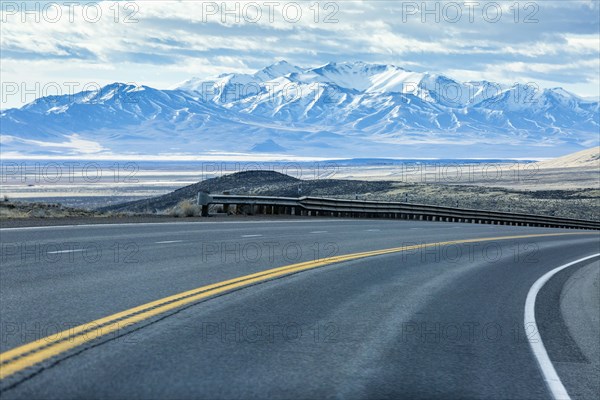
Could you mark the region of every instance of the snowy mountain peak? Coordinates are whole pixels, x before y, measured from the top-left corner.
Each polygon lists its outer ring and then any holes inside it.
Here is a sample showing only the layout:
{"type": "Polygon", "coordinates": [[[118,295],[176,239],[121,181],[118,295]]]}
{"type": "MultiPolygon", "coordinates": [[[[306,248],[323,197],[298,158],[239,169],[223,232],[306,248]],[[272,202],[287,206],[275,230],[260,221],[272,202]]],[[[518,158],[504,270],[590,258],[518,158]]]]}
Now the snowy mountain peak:
{"type": "Polygon", "coordinates": [[[391,68],[395,69],[399,68],[392,65],[380,64],[372,64],[361,61],[355,61],[353,62],[330,62],[320,67],[314,68],[311,70],[318,73],[324,71],[360,75],[371,75],[376,74],[391,68]]]}
{"type": "Polygon", "coordinates": [[[265,82],[292,74],[304,73],[304,70],[285,61],[281,60],[260,70],[253,74],[229,73],[224,73],[217,76],[202,79],[194,77],[175,86],[173,89],[205,94],[208,93],[222,92],[224,87],[243,86],[257,88],[265,82]]]}
{"type": "Polygon", "coordinates": [[[290,74],[297,73],[302,73],[305,71],[301,68],[293,65],[284,60],[281,60],[275,63],[256,72],[254,76],[263,81],[266,81],[286,76],[290,74]]]}
{"type": "Polygon", "coordinates": [[[403,91],[396,88],[397,84],[408,76],[409,72],[401,68],[392,65],[374,64],[365,63],[361,61],[354,62],[344,62],[340,63],[332,62],[316,68],[309,69],[304,76],[294,76],[298,81],[307,82],[319,82],[334,85],[338,87],[356,91],[364,91],[368,92],[373,91],[403,91]]]}
{"type": "Polygon", "coordinates": [[[504,85],[484,80],[461,82],[443,74],[415,72],[392,65],[351,62],[330,63],[314,68],[304,68],[281,60],[253,73],[228,73],[205,79],[194,78],[184,82],[172,90],[160,90],[114,82],[101,88],[72,95],[43,97],[19,109],[4,110],[0,117],[3,149],[29,154],[42,154],[67,143],[72,135],[98,143],[97,148],[128,152],[132,148],[147,154],[174,151],[202,152],[207,150],[247,153],[275,153],[331,157],[339,154],[369,156],[406,156],[409,146],[424,153],[409,156],[446,156],[435,152],[446,147],[472,149],[461,154],[478,157],[497,153],[497,149],[519,149],[525,157],[538,147],[569,146],[572,150],[596,144],[600,121],[600,103],[581,98],[561,88],[544,89],[525,84],[504,85]]]}
{"type": "Polygon", "coordinates": [[[572,100],[572,99],[576,99],[581,101],[585,101],[585,99],[573,93],[568,91],[561,87],[554,87],[556,88],[544,89],[544,93],[550,94],[554,96],[572,100]]]}

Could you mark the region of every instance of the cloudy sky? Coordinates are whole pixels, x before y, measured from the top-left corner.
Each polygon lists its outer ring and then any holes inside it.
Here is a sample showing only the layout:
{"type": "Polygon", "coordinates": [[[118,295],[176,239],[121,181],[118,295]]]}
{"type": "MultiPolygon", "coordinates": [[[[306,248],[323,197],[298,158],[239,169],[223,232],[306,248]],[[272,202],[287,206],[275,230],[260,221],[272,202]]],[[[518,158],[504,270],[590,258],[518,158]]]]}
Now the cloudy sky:
{"type": "Polygon", "coordinates": [[[1,50],[2,109],[18,106],[39,96],[118,81],[135,83],[165,89],[192,77],[207,77],[230,71],[252,72],[281,59],[300,66],[317,66],[332,61],[361,61],[392,64],[417,71],[441,72],[460,80],[488,80],[506,83],[534,82],[541,87],[563,87],[585,97],[600,97],[600,11],[598,0],[540,1],[442,1],[438,2],[406,1],[297,1],[273,0],[242,2],[162,1],[107,1],[95,3],[57,0],[53,2],[2,1],[1,50]]]}

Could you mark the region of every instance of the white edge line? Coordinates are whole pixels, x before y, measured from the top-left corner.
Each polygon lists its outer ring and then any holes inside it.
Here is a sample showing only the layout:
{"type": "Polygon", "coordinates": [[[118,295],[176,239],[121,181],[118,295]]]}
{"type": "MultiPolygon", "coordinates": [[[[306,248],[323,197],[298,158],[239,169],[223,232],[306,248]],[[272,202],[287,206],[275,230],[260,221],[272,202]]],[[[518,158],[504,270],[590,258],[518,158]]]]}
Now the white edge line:
{"type": "Polygon", "coordinates": [[[179,243],[184,241],[182,240],[171,240],[167,241],[161,241],[153,242],[156,244],[162,244],[179,243]]]}
{"type": "Polygon", "coordinates": [[[260,234],[249,234],[245,235],[241,235],[242,238],[248,238],[257,237],[261,237],[264,235],[260,234]]]}
{"type": "Polygon", "coordinates": [[[535,303],[537,295],[546,282],[557,273],[564,269],[587,260],[600,256],[600,252],[560,266],[548,272],[537,280],[530,289],[527,295],[525,306],[524,324],[525,332],[529,332],[528,327],[534,326],[533,334],[527,334],[528,340],[531,348],[537,361],[545,381],[554,399],[569,400],[570,397],[560,379],[549,357],[540,335],[535,318],[535,303]]]}

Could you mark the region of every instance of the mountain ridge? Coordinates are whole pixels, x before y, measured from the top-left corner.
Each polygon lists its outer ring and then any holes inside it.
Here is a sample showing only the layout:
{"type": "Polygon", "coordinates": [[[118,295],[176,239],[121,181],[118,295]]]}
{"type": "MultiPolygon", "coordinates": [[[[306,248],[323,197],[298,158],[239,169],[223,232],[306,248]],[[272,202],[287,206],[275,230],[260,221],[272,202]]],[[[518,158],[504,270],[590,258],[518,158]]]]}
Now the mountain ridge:
{"type": "Polygon", "coordinates": [[[516,84],[512,86],[486,81],[460,82],[442,74],[413,72],[393,65],[358,62],[330,63],[314,68],[301,68],[282,60],[251,74],[227,73],[211,78],[192,78],[172,89],[164,90],[115,82],[95,91],[41,98],[17,109],[3,110],[0,116],[3,152],[22,154],[121,154],[125,153],[150,154],[231,153],[235,154],[332,157],[342,154],[349,157],[366,156],[464,157],[478,151],[477,157],[504,157],[554,156],[560,144],[562,151],[575,151],[597,145],[600,126],[599,102],[584,99],[561,88],[539,90],[532,85],[516,84]],[[76,144],[86,142],[86,151],[76,144]]]}

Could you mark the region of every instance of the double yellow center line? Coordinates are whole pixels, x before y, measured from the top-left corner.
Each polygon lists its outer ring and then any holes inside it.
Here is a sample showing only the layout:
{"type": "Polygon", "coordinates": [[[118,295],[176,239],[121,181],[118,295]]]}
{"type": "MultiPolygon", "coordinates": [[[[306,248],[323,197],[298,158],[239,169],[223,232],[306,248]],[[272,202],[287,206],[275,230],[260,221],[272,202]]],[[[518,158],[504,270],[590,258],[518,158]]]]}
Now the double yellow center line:
{"type": "Polygon", "coordinates": [[[112,333],[117,333],[121,329],[175,309],[190,305],[203,299],[257,283],[287,275],[336,263],[368,257],[412,250],[434,246],[491,241],[556,236],[590,234],[583,232],[577,232],[496,237],[449,241],[398,247],[331,257],[288,265],[204,286],[167,297],[120,312],[43,338],[0,354],[0,380],[103,336],[112,333]]]}

